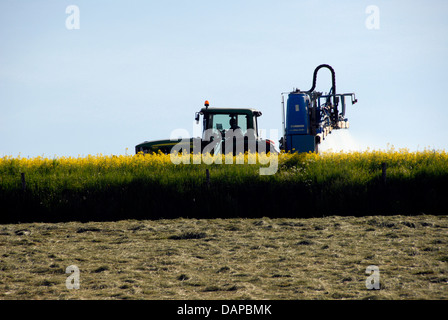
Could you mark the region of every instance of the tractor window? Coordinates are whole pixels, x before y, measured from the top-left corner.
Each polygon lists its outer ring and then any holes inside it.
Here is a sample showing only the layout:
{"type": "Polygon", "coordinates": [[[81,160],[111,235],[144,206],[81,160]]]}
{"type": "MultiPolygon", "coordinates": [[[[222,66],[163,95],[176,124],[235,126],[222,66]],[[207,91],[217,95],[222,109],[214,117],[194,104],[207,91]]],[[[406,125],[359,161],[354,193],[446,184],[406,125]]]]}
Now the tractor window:
{"type": "Polygon", "coordinates": [[[245,134],[247,130],[247,115],[243,114],[214,114],[211,120],[211,124],[209,127],[216,129],[220,131],[226,131],[230,129],[241,129],[243,134],[245,134]]]}

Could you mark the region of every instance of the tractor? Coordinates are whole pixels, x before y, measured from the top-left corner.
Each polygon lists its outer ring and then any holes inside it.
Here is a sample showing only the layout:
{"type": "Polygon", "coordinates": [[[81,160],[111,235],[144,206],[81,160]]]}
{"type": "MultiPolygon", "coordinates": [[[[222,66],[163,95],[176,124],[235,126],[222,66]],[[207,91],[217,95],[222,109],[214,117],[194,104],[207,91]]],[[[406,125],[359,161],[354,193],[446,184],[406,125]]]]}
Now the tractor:
{"type": "Polygon", "coordinates": [[[181,138],[165,140],[146,141],[136,146],[136,153],[155,153],[159,152],[169,154],[174,146],[180,147],[197,152],[201,152],[208,151],[212,154],[219,152],[226,154],[230,152],[234,155],[247,152],[280,152],[273,140],[260,138],[258,131],[258,119],[262,114],[260,111],[249,108],[225,108],[209,107],[209,102],[205,101],[204,106],[200,111],[195,114],[196,123],[199,123],[201,115],[203,125],[202,138],[199,137],[186,139],[181,138]]]}
{"type": "Polygon", "coordinates": [[[260,111],[248,108],[223,108],[209,107],[209,102],[205,101],[203,108],[195,114],[195,119],[198,124],[202,115],[203,126],[202,137],[184,139],[180,138],[163,140],[147,141],[137,145],[135,149],[136,153],[154,153],[161,152],[169,154],[176,145],[176,151],[183,150],[191,150],[195,153],[209,152],[214,153],[220,152],[226,154],[230,152],[234,155],[246,152],[266,152],[277,153],[281,150],[287,152],[318,152],[318,146],[332,130],[341,129],[347,129],[349,125],[348,120],[345,116],[346,108],[346,98],[350,97],[352,105],[358,102],[354,93],[336,94],[335,70],[327,64],[321,64],[314,70],[312,88],[306,92],[296,88],[290,92],[281,93],[282,101],[283,133],[278,148],[273,140],[260,138],[257,118],[263,115],[260,111]],[[323,68],[330,70],[332,78],[332,85],[328,94],[315,91],[318,71],[323,68]],[[286,110],[284,96],[287,95],[286,110]]]}

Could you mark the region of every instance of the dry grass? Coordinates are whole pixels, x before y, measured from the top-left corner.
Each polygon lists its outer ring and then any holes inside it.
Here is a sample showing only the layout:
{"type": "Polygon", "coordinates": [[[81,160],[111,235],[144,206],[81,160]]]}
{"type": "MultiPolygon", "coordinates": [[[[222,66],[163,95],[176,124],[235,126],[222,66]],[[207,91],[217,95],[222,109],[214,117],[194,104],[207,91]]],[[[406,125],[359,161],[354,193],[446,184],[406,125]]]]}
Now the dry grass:
{"type": "Polygon", "coordinates": [[[129,220],[113,222],[94,222],[44,223],[0,225],[0,299],[398,299],[448,299],[448,269],[448,216],[410,216],[332,217],[304,219],[221,219],[129,220]],[[365,270],[368,265],[377,265],[380,270],[381,290],[367,290],[365,285],[367,276],[365,270]],[[67,289],[65,283],[67,276],[65,268],[74,264],[80,268],[80,289],[67,289]]]}

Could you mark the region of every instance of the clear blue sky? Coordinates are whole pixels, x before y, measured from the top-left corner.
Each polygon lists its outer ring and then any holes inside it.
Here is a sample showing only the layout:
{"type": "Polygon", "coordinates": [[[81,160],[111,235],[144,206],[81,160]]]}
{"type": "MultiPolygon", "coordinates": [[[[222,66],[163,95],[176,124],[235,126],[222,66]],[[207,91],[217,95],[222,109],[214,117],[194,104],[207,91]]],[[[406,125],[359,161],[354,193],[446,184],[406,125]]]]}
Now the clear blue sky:
{"type": "MultiPolygon", "coordinates": [[[[340,135],[334,134],[323,143],[322,148],[336,147],[346,144],[359,148],[384,149],[389,145],[418,151],[425,148],[448,149],[448,108],[445,95],[448,87],[448,1],[344,0],[301,1],[297,0],[217,1],[167,1],[1,0],[0,8],[0,156],[74,156],[92,154],[116,154],[133,153],[135,145],[146,140],[169,138],[172,130],[182,127],[192,133],[194,113],[200,109],[207,98],[216,107],[248,107],[261,109],[260,128],[281,130],[281,93],[295,88],[310,89],[314,67],[324,63],[334,66],[338,92],[355,92],[360,102],[347,110],[351,128],[340,135]],[[74,4],[80,9],[80,29],[70,30],[66,28],[66,7],[74,4]],[[365,22],[369,16],[365,9],[370,5],[377,6],[380,14],[379,29],[367,29],[365,22]]],[[[327,92],[330,87],[329,73],[323,70],[319,74],[317,90],[327,92]]]]}

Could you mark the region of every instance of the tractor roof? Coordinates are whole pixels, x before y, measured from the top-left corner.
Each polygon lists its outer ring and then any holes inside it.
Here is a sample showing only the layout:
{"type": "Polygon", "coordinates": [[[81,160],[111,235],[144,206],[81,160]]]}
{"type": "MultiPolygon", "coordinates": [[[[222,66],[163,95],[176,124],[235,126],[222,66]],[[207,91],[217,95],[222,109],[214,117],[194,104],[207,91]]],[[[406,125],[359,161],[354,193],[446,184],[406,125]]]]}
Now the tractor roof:
{"type": "Polygon", "coordinates": [[[241,113],[254,114],[257,116],[261,116],[261,112],[255,109],[251,108],[224,108],[211,107],[207,108],[203,108],[201,109],[201,113],[213,113],[222,114],[241,113]]]}

